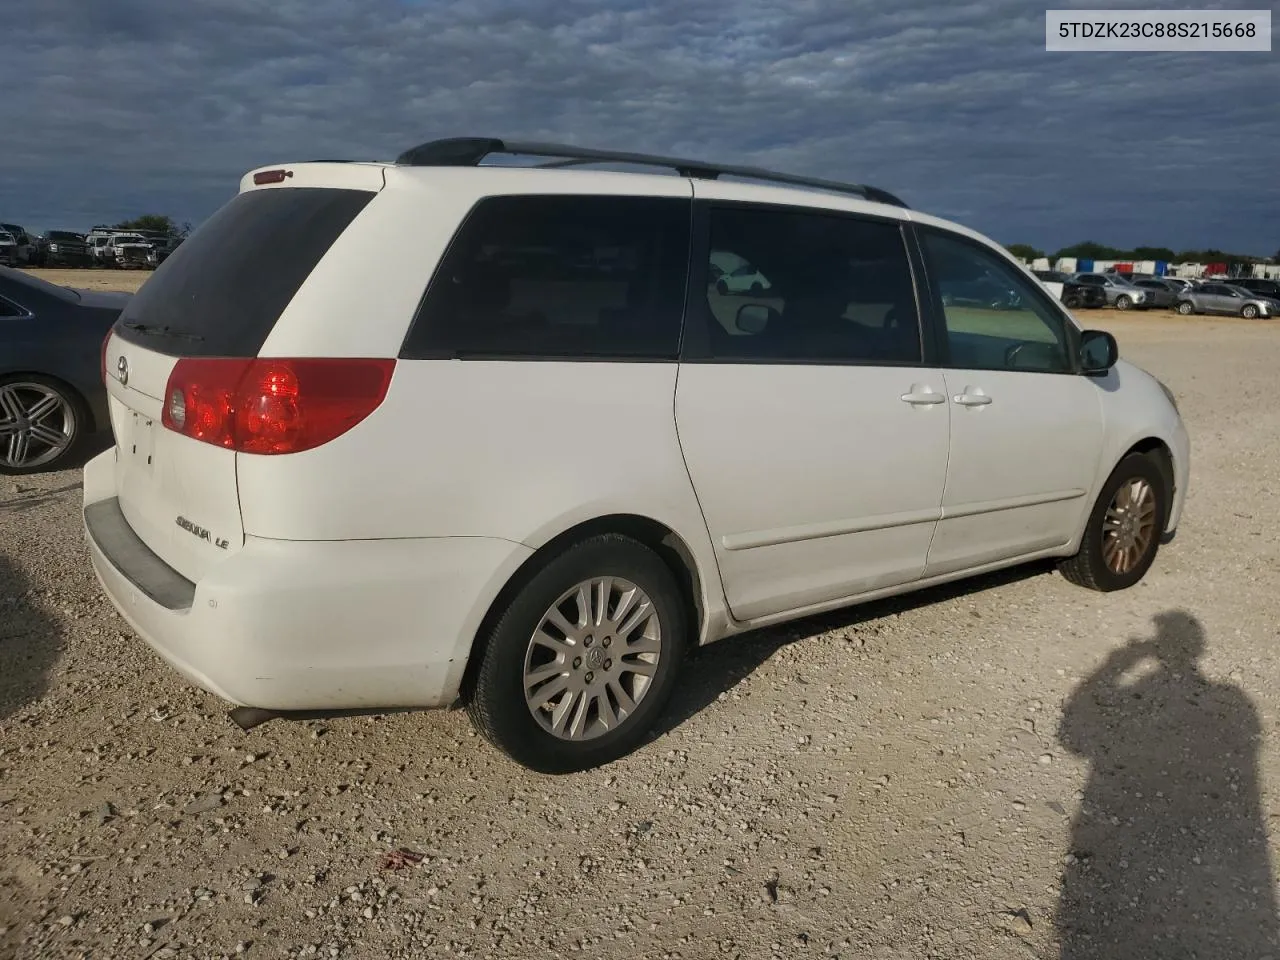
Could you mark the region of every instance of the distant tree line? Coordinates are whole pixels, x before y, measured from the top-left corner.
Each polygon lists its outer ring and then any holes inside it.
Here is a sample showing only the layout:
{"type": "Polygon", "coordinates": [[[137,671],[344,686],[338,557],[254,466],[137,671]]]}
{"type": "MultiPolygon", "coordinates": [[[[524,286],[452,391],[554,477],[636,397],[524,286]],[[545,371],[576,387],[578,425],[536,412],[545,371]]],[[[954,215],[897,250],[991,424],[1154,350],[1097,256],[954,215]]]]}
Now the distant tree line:
{"type": "Polygon", "coordinates": [[[140,230],[161,233],[171,237],[186,237],[192,229],[190,222],[184,222],[180,227],[170,216],[155,214],[145,214],[130,220],[126,220],[115,224],[115,229],[128,230],[140,230]]]}
{"type": "MultiPolygon", "coordinates": [[[[1156,261],[1209,263],[1214,262],[1256,262],[1265,259],[1254,255],[1231,253],[1216,249],[1174,251],[1170,248],[1156,247],[1139,247],[1131,249],[1120,249],[1089,241],[1065,247],[1051,254],[1027,244],[1010,244],[1005,248],[1019,259],[1032,260],[1046,257],[1052,261],[1066,256],[1079,259],[1129,261],[1152,260],[1156,261]]],[[[1274,258],[1280,262],[1280,250],[1274,258]]]]}

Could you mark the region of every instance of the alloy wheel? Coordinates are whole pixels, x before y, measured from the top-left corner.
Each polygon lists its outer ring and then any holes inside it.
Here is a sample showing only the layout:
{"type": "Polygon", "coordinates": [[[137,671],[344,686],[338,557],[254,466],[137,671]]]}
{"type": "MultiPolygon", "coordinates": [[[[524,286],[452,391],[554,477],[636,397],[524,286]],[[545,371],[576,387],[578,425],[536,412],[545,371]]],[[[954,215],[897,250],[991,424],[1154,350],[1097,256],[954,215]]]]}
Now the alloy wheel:
{"type": "Polygon", "coordinates": [[[41,382],[15,381],[0,385],[0,464],[10,468],[33,468],[52,462],[65,453],[73,442],[76,430],[76,414],[71,404],[57,390],[41,382]]]}
{"type": "Polygon", "coordinates": [[[1154,487],[1146,479],[1134,478],[1121,485],[1113,497],[1103,519],[1102,553],[1104,561],[1113,573],[1123,575],[1134,569],[1148,550],[1156,534],[1156,512],[1157,500],[1154,487]]]}

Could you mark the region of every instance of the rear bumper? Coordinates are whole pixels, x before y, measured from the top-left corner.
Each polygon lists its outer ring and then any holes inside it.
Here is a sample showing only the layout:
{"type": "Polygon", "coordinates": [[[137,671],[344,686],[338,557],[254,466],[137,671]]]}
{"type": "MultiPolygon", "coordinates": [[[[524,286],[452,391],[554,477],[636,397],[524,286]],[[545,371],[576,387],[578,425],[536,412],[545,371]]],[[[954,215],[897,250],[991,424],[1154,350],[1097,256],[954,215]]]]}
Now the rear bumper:
{"type": "Polygon", "coordinates": [[[89,462],[85,472],[85,529],[93,568],[108,597],[137,633],[172,667],[194,684],[234,704],[278,710],[309,710],[447,706],[456,699],[474,634],[501,586],[531,551],[521,545],[492,538],[441,538],[365,541],[284,541],[247,537],[244,547],[192,584],[149,551],[128,526],[109,489],[113,449],[89,462]]]}

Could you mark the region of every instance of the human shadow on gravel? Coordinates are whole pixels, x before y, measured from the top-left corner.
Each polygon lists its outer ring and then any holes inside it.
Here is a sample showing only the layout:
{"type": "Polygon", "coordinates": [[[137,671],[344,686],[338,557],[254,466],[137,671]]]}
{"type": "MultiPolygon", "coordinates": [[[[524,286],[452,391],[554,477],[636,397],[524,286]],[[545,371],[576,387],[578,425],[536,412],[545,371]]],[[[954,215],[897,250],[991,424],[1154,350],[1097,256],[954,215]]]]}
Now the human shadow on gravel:
{"type": "Polygon", "coordinates": [[[1057,737],[1064,747],[1090,760],[1091,774],[1073,824],[1057,918],[1062,960],[1168,960],[1174,958],[1280,959],[1280,928],[1258,771],[1262,731],[1258,714],[1247,696],[1234,685],[1210,681],[1198,669],[1207,642],[1201,624],[1186,612],[1174,611],[1155,616],[1155,636],[1136,639],[1112,653],[1099,669],[1077,687],[1065,707],[1057,737]]]}
{"type": "Polygon", "coordinates": [[[59,656],[61,647],[61,633],[49,615],[27,595],[32,586],[16,561],[0,552],[0,722],[40,697],[46,689],[48,677],[59,656]]]}
{"type": "Polygon", "coordinates": [[[900,613],[1043,575],[1054,569],[1054,562],[1046,561],[1032,563],[881,600],[868,602],[727,638],[694,651],[682,672],[671,702],[656,723],[652,736],[659,737],[675,729],[717,700],[719,696],[753,673],[782,647],[830,631],[865,624],[900,613]]]}

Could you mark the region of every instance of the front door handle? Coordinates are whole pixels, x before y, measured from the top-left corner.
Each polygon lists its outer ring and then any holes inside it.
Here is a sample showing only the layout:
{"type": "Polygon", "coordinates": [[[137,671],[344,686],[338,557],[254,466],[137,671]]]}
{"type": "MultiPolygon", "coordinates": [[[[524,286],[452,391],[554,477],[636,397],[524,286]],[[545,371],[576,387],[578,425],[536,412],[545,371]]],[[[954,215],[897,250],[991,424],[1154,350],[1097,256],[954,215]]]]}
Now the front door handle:
{"type": "Polygon", "coordinates": [[[972,387],[966,386],[963,392],[953,397],[953,401],[959,405],[968,406],[978,406],[987,405],[992,402],[992,398],[985,393],[980,387],[972,387]]]}
{"type": "Polygon", "coordinates": [[[926,385],[912,384],[911,391],[899,397],[902,401],[912,405],[931,405],[945,402],[945,395],[934,391],[926,385]]]}

